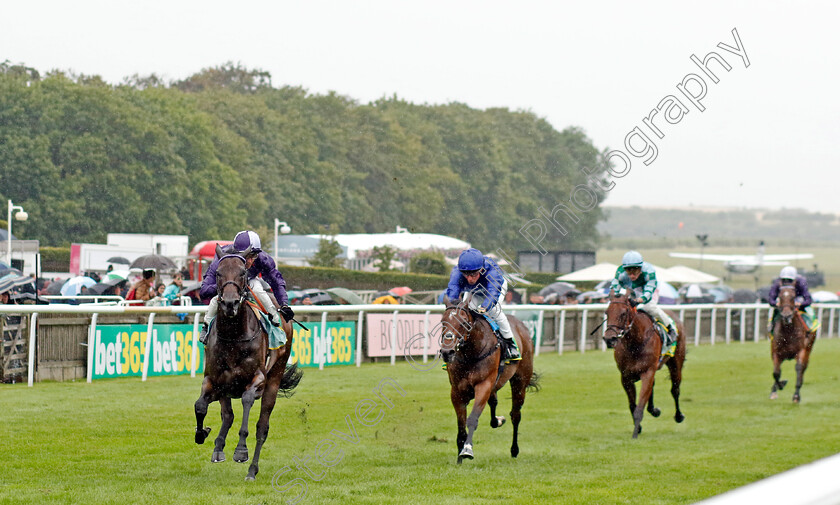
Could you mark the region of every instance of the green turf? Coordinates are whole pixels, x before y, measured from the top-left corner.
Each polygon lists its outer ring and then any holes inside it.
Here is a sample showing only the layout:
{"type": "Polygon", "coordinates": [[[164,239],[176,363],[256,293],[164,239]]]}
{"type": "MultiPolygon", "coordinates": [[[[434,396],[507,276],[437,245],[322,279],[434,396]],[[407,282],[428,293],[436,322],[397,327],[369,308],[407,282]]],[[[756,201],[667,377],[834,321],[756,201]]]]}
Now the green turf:
{"type": "MultiPolygon", "coordinates": [[[[0,503],[158,504],[283,503],[293,494],[281,495],[272,486],[272,476],[288,465],[293,470],[277,479],[278,486],[302,477],[309,487],[302,504],[337,503],[394,504],[417,503],[481,504],[485,503],[656,504],[690,503],[840,451],[838,369],[840,339],[817,341],[799,406],[791,404],[793,364],[786,362],[782,376],[792,381],[777,401],[770,401],[771,367],[768,342],[690,347],[684,375],[682,406],[687,421],[676,425],[666,374],[660,374],[655,396],[663,414],[658,420],[646,415],[639,440],[631,440],[632,424],[611,352],[548,354],[538,357],[537,368],[543,373],[542,392],[527,395],[521,427],[519,458],[510,459],[511,424],[491,431],[486,410],[476,434],[475,460],[456,466],[455,423],[445,371],[419,372],[404,363],[308,370],[294,398],[279,399],[257,482],[244,482],[247,466],[232,461],[237,429],[228,436],[227,463],[210,464],[212,441],[219,427],[219,406],[213,403],[208,418],[214,432],[203,446],[193,444],[193,403],[199,392],[199,378],[116,379],[87,383],[38,383],[31,389],[23,385],[0,385],[0,419],[3,453],[0,503]],[[406,392],[403,398],[389,389],[394,404],[374,427],[363,426],[356,418],[355,408],[364,398],[377,399],[371,390],[384,378],[393,377],[406,392]],[[329,436],[339,444],[342,460],[329,469],[312,462],[317,482],[295,468],[293,458],[314,458],[317,444],[329,436]],[[329,433],[334,429],[347,433],[345,416],[350,415],[359,440],[355,445],[329,433]]],[[[506,389],[500,396],[501,412],[507,416],[511,398],[506,389]]],[[[238,420],[242,407],[234,403],[238,420]]]]}

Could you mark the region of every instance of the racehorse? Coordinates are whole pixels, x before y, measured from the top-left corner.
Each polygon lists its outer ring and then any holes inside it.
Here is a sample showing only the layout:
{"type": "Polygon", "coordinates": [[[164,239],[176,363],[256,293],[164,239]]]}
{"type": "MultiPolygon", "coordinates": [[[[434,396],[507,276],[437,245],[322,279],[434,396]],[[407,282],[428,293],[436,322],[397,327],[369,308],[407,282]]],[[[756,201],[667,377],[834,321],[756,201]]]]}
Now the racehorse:
{"type": "Polygon", "coordinates": [[[268,354],[268,336],[262,328],[259,318],[246,301],[248,282],[244,257],[235,254],[223,255],[218,245],[215,253],[221,258],[216,273],[219,302],[219,311],[208,334],[205,356],[205,370],[200,396],[195,403],[196,427],[195,442],[202,445],[212,429],[202,425],[210,402],[220,402],[222,424],[216,439],[211,462],[225,462],[224,450],[226,437],[234,419],[230,398],[242,398],[243,417],[239,435],[239,442],[234,452],[234,461],[244,463],[249,459],[247,444],[249,412],[256,399],[262,398],[256,436],[257,441],[253,459],[245,480],[254,480],[259,470],[259,456],[269,430],[269,420],[278,395],[290,396],[303,375],[294,365],[286,367],[291,352],[293,335],[290,322],[285,322],[283,329],[287,336],[287,342],[280,350],[276,362],[266,367],[266,358],[268,354]]]}
{"type": "Polygon", "coordinates": [[[512,394],[512,409],[510,413],[513,425],[513,439],[510,451],[513,458],[518,456],[518,430],[526,389],[539,390],[539,375],[533,371],[533,347],[528,331],[522,322],[513,317],[507,316],[518,343],[522,359],[500,367],[502,351],[495,333],[485,318],[477,315],[468,308],[469,296],[463,301],[456,306],[445,298],[446,307],[441,320],[442,354],[447,362],[447,369],[451,387],[450,398],[456,413],[458,429],[457,442],[458,456],[457,463],[461,465],[462,459],[473,459],[473,437],[480,416],[486,404],[490,404],[491,414],[490,427],[497,428],[504,424],[506,418],[496,415],[497,397],[495,393],[509,381],[512,394]],[[468,419],[466,414],[468,403],[475,399],[468,419]]]}
{"type": "Polygon", "coordinates": [[[792,399],[794,403],[800,403],[800,389],[803,383],[803,378],[815,340],[815,333],[810,333],[795,303],[795,288],[791,286],[782,286],[779,293],[777,307],[780,314],[774,326],[773,336],[771,338],[771,353],[774,369],[773,373],[774,381],[771,391],[770,399],[778,399],[777,390],[782,390],[788,380],[780,381],[782,361],[796,358],[796,366],[797,380],[795,392],[792,399]]]}
{"type": "MultiPolygon", "coordinates": [[[[661,366],[660,359],[662,342],[656,330],[652,317],[636,309],[630,298],[624,295],[617,295],[611,290],[609,298],[609,304],[606,310],[607,324],[604,340],[609,348],[615,347],[614,357],[621,375],[621,381],[628,398],[630,410],[634,420],[633,438],[637,438],[642,429],[641,424],[646,403],[648,412],[655,418],[662,412],[654,406],[653,391],[656,371],[661,366]],[[641,379],[638,405],[636,401],[636,390],[635,383],[641,379]]],[[[673,314],[669,314],[674,320],[678,333],[675,355],[666,361],[670,373],[671,383],[671,393],[675,402],[676,412],[674,418],[677,423],[681,423],[685,417],[680,410],[679,401],[682,368],[686,350],[685,337],[682,324],[673,314]]]]}

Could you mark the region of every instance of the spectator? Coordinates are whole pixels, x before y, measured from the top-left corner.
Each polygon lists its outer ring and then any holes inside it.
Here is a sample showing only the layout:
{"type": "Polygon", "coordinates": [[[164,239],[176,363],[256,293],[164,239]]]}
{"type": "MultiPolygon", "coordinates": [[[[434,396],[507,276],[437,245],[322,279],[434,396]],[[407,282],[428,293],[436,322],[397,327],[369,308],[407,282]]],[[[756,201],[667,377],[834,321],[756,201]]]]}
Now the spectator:
{"type": "Polygon", "coordinates": [[[180,293],[183,285],[183,275],[179,272],[174,275],[171,283],[166,287],[164,291],[161,295],[169,304],[173,304],[180,297],[180,293]]]}
{"type": "Polygon", "coordinates": [[[156,273],[154,269],[143,270],[143,278],[135,284],[133,289],[135,290],[134,297],[135,300],[139,300],[145,302],[151,300],[155,294],[154,286],[156,273]]]}

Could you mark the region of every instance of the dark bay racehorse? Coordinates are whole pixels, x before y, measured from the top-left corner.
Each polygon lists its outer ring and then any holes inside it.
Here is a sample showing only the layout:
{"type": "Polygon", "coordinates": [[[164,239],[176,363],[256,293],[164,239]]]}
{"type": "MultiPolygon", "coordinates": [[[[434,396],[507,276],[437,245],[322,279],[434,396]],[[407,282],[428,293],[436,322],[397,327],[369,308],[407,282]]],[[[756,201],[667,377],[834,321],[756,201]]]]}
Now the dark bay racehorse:
{"type": "Polygon", "coordinates": [[[507,316],[518,343],[522,359],[505,366],[500,370],[500,360],[502,353],[495,334],[486,319],[468,310],[468,298],[457,305],[453,305],[445,298],[446,308],[442,316],[442,353],[448,362],[447,367],[451,389],[451,400],[457,416],[458,433],[457,437],[458,463],[465,459],[473,459],[473,435],[485,405],[489,403],[491,410],[491,428],[499,428],[505,421],[504,416],[496,416],[497,397],[496,392],[510,381],[512,396],[512,409],[510,413],[513,425],[512,457],[518,457],[518,430],[526,389],[531,388],[537,390],[539,377],[533,370],[533,347],[527,328],[516,318],[507,316]],[[466,413],[468,404],[475,399],[468,419],[466,413]]]}
{"type": "Polygon", "coordinates": [[[283,328],[287,336],[286,345],[280,349],[277,361],[267,370],[268,339],[254,311],[245,301],[248,290],[248,283],[244,257],[237,255],[223,255],[218,245],[215,253],[221,257],[216,273],[219,297],[219,311],[209,332],[205,356],[205,371],[199,399],[195,403],[196,426],[195,443],[203,444],[211,429],[202,425],[210,402],[219,400],[222,424],[216,440],[211,462],[221,462],[225,460],[224,450],[226,437],[234,419],[230,398],[242,398],[243,417],[239,435],[239,442],[234,452],[234,461],[245,462],[249,459],[247,444],[249,412],[256,399],[262,398],[260,416],[257,425],[257,443],[246,480],[254,480],[259,470],[258,464],[261,450],[269,430],[269,419],[279,393],[289,397],[303,375],[295,365],[286,366],[292,347],[291,322],[286,322],[283,328]]]}
{"type": "Polygon", "coordinates": [[[774,368],[773,372],[774,382],[771,392],[770,399],[778,398],[777,390],[782,390],[788,381],[780,381],[782,360],[796,359],[796,366],[797,380],[795,392],[792,399],[794,403],[800,403],[800,389],[803,383],[804,372],[808,365],[810,356],[815,340],[815,333],[810,333],[795,303],[795,288],[791,286],[782,286],[779,293],[777,307],[780,314],[774,326],[773,336],[771,340],[771,355],[774,368]]]}
{"type": "MultiPolygon", "coordinates": [[[[607,311],[607,327],[604,337],[607,346],[615,348],[614,357],[621,375],[621,381],[628,398],[630,410],[634,420],[633,438],[637,438],[642,429],[641,424],[646,403],[648,412],[655,417],[660,416],[660,410],[654,406],[653,393],[655,373],[660,366],[661,340],[650,316],[636,309],[627,296],[617,295],[611,290],[607,311]],[[641,384],[637,405],[635,383],[640,380],[641,384]]],[[[681,373],[686,351],[685,337],[682,323],[673,314],[669,313],[677,326],[678,338],[675,356],[666,361],[670,373],[671,383],[671,392],[675,402],[676,412],[674,418],[678,424],[685,419],[679,408],[681,373]]]]}

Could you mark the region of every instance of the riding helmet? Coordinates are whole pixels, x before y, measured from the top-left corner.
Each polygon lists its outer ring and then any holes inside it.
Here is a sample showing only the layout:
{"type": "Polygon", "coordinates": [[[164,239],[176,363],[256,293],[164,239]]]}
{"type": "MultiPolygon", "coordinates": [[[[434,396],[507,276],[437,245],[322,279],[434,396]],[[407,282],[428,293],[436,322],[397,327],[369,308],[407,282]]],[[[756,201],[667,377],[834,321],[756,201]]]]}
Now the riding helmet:
{"type": "Polygon", "coordinates": [[[625,253],[622,260],[622,265],[624,268],[633,267],[641,267],[643,263],[643,259],[641,254],[636,251],[630,251],[625,253]]]}
{"type": "Polygon", "coordinates": [[[238,253],[245,256],[253,252],[261,252],[261,244],[259,236],[254,231],[241,231],[235,237],[233,245],[233,249],[238,253]]]}
{"type": "Polygon", "coordinates": [[[463,272],[480,270],[484,265],[484,256],[478,249],[470,248],[465,250],[460,254],[458,262],[458,269],[463,272]]]}
{"type": "Polygon", "coordinates": [[[783,279],[795,280],[797,276],[797,270],[792,266],[786,266],[781,269],[780,278],[783,279]]]}

